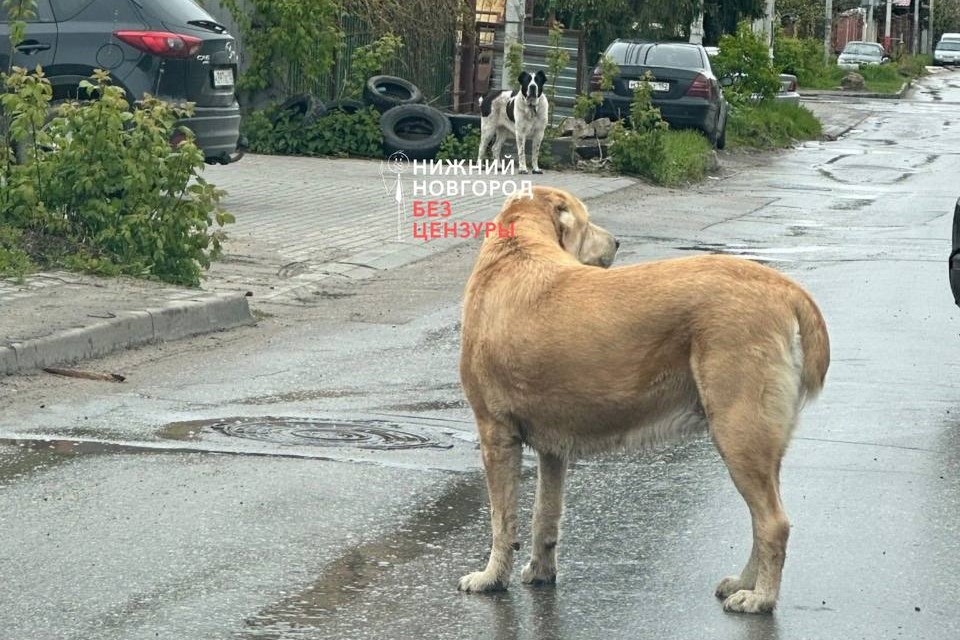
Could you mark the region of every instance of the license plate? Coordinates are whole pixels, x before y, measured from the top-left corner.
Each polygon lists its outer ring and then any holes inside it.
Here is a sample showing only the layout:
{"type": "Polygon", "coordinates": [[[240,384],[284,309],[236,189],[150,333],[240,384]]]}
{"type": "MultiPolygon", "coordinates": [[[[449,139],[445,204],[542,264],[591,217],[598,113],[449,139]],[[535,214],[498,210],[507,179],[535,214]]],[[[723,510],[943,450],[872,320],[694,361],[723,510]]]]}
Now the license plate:
{"type": "Polygon", "coordinates": [[[231,67],[226,69],[213,69],[213,84],[215,88],[221,88],[232,87],[234,83],[233,71],[231,67]]]}
{"type": "MultiPolygon", "coordinates": [[[[659,92],[668,92],[670,88],[669,82],[659,82],[653,81],[649,83],[652,91],[659,92]]],[[[630,80],[628,83],[628,88],[632,90],[640,86],[645,81],[641,80],[630,80]]]]}

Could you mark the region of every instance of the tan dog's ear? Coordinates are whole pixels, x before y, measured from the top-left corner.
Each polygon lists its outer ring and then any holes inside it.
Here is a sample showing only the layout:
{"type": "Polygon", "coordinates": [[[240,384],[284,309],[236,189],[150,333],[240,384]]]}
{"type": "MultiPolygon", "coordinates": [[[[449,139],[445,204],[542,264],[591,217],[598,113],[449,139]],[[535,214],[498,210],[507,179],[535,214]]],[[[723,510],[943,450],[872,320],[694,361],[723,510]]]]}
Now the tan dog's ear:
{"type": "Polygon", "coordinates": [[[568,230],[574,227],[576,222],[576,218],[573,213],[569,210],[569,205],[566,199],[562,195],[552,192],[550,192],[544,195],[544,199],[550,204],[556,219],[563,228],[568,230]]]}

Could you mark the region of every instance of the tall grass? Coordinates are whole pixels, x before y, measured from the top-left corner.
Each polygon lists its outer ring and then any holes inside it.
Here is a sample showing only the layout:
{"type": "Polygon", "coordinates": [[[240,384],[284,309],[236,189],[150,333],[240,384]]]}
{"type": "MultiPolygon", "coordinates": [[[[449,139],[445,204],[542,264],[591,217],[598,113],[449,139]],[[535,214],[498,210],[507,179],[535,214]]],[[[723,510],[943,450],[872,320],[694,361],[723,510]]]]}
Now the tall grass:
{"type": "Polygon", "coordinates": [[[773,101],[756,104],[741,105],[732,109],[726,127],[729,146],[764,149],[788,147],[799,141],[819,138],[822,132],[821,124],[811,111],[805,107],[773,101]]]}

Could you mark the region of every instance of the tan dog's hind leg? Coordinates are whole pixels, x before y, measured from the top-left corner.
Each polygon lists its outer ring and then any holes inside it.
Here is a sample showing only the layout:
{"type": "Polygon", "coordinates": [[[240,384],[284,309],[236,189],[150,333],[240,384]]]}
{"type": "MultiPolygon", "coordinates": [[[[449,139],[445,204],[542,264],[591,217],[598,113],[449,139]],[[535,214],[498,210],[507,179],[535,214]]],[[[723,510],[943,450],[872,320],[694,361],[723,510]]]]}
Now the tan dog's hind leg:
{"type": "Polygon", "coordinates": [[[723,366],[710,367],[710,359],[694,358],[694,371],[710,424],[710,432],[736,486],[748,506],[752,519],[753,542],[751,554],[741,574],[724,578],[716,588],[716,595],[724,600],[724,610],[757,614],[771,611],[777,602],[789,531],[789,522],[783,509],[779,493],[779,474],[781,461],[797,415],[800,384],[799,368],[794,364],[794,355],[786,350],[752,362],[741,361],[739,370],[732,370],[728,358],[723,366]]]}
{"type": "Polygon", "coordinates": [[[532,533],[532,554],[529,562],[521,573],[522,582],[529,584],[552,584],[556,582],[556,549],[559,533],[559,523],[562,515],[564,484],[567,467],[566,460],[550,454],[539,453],[538,486],[535,500],[532,533]]]}
{"type": "Polygon", "coordinates": [[[492,546],[489,560],[485,570],[468,574],[460,578],[458,589],[467,592],[505,591],[512,572],[514,551],[519,548],[516,538],[517,496],[520,483],[522,446],[519,438],[509,426],[489,421],[484,424],[478,424],[490,503],[492,532],[492,546]]]}

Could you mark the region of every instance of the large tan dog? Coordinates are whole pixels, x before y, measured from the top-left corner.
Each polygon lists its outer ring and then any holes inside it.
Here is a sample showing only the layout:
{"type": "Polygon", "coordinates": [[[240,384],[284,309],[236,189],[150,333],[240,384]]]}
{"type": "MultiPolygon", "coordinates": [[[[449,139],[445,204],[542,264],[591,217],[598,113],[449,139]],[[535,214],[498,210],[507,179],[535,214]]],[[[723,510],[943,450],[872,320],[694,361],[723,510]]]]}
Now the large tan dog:
{"type": "Polygon", "coordinates": [[[704,256],[657,261],[607,270],[619,245],[610,233],[590,223],[584,203],[560,189],[536,187],[532,197],[511,197],[495,220],[505,227],[515,225],[516,237],[486,239],[467,286],[462,321],[461,380],[477,421],[491,507],[492,549],[486,569],[460,578],[459,589],[470,592],[502,590],[508,585],[517,548],[516,510],[523,444],[539,454],[539,474],[532,531],[532,557],[520,575],[524,583],[554,583],[556,578],[556,551],[567,461],[581,454],[669,440],[676,436],[708,430],[752,516],[753,550],[741,574],[723,579],[715,590],[727,611],[770,612],[777,600],[790,527],[779,496],[779,467],[803,402],[821,389],[829,362],[829,342],[824,320],[810,296],[789,278],[757,263],[727,256],[704,256]]]}

